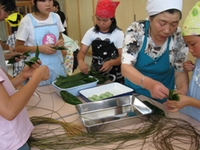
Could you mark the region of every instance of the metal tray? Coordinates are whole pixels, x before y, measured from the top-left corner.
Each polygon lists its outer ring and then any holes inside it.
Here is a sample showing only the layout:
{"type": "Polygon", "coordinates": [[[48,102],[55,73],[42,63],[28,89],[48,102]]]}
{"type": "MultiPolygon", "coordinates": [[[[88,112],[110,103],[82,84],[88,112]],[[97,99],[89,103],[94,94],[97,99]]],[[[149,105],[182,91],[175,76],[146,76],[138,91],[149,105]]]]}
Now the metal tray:
{"type": "Polygon", "coordinates": [[[83,124],[86,128],[88,132],[94,132],[98,131],[107,130],[120,127],[122,126],[126,126],[137,122],[136,118],[144,116],[152,113],[152,110],[143,103],[136,97],[132,96],[134,95],[128,95],[130,96],[125,96],[108,99],[105,100],[92,102],[76,105],[76,108],[81,118],[83,124]]]}

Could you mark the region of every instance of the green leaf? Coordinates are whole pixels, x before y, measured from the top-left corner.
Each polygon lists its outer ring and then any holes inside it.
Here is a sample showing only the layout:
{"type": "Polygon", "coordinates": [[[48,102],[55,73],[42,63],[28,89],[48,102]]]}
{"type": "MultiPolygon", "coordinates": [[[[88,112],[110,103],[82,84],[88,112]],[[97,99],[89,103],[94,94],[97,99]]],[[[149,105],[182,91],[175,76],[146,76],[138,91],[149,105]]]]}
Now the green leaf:
{"type": "Polygon", "coordinates": [[[179,93],[174,93],[174,90],[169,90],[169,100],[175,101],[179,101],[180,99],[179,95],[177,94],[179,93]]]}

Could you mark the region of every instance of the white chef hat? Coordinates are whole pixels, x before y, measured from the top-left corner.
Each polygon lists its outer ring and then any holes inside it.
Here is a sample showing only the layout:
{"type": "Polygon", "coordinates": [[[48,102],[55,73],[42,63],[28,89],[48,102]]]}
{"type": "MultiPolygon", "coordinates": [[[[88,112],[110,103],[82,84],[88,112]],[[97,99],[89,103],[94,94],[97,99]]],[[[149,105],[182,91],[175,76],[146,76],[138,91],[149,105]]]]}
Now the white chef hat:
{"type": "Polygon", "coordinates": [[[150,16],[155,15],[167,10],[172,9],[177,9],[181,11],[182,11],[182,0],[148,0],[147,3],[146,9],[148,16],[150,16]]]}

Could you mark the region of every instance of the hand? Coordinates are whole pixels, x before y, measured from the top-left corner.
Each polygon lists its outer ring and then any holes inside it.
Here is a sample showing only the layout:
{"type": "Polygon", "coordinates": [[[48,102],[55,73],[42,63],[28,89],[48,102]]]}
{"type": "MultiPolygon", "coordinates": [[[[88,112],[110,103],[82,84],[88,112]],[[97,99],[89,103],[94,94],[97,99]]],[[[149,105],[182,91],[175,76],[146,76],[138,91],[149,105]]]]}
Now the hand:
{"type": "Polygon", "coordinates": [[[108,61],[104,62],[104,63],[100,70],[102,72],[106,72],[111,70],[112,69],[112,65],[110,61],[108,61]]]}
{"type": "Polygon", "coordinates": [[[163,99],[168,97],[169,95],[169,89],[167,88],[161,83],[157,81],[153,80],[153,82],[149,83],[150,87],[149,90],[150,88],[149,92],[150,91],[152,97],[158,99],[163,99]]]}
{"type": "Polygon", "coordinates": [[[180,100],[178,101],[167,100],[164,104],[166,105],[167,110],[169,110],[171,112],[175,112],[184,107],[188,105],[189,105],[188,96],[180,94],[178,94],[180,98],[180,100]]]}
{"type": "Polygon", "coordinates": [[[40,52],[41,52],[48,55],[54,54],[56,51],[57,50],[53,49],[53,45],[49,44],[44,45],[40,46],[39,47],[40,52]]]}
{"type": "Polygon", "coordinates": [[[41,65],[41,61],[39,60],[34,64],[30,66],[32,67],[30,67],[26,65],[22,71],[22,74],[23,78],[27,79],[28,78],[32,76],[35,70],[36,69],[41,65]]]}
{"type": "Polygon", "coordinates": [[[34,75],[35,75],[36,73],[37,77],[41,77],[41,80],[44,81],[48,79],[49,79],[50,75],[50,73],[48,67],[44,65],[45,66],[42,66],[36,69],[34,75]],[[39,74],[40,75],[37,74],[38,72],[39,74]]]}
{"type": "Polygon", "coordinates": [[[56,47],[60,47],[64,45],[64,40],[63,39],[59,39],[54,45],[56,47]]]}
{"type": "Polygon", "coordinates": [[[88,72],[88,65],[84,62],[83,62],[79,64],[79,68],[82,73],[87,74],[88,72]]]}
{"type": "Polygon", "coordinates": [[[183,67],[186,72],[189,72],[194,70],[195,66],[192,62],[192,61],[189,60],[183,63],[183,67]]]}

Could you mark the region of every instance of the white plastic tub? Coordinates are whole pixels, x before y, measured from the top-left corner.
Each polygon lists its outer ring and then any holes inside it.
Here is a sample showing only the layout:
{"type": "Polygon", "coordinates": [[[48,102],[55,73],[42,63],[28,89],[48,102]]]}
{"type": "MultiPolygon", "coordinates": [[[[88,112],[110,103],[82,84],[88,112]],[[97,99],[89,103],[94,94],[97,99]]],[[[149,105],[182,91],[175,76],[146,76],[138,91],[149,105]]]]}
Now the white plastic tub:
{"type": "Polygon", "coordinates": [[[130,88],[122,84],[115,82],[114,83],[110,83],[87,89],[81,90],[79,92],[80,94],[84,99],[85,100],[89,102],[92,101],[87,98],[90,97],[95,94],[98,95],[103,94],[101,93],[109,92],[113,94],[113,96],[108,98],[111,98],[119,96],[131,95],[133,93],[133,89],[130,88]]]}

